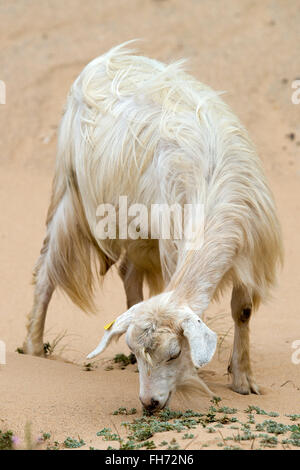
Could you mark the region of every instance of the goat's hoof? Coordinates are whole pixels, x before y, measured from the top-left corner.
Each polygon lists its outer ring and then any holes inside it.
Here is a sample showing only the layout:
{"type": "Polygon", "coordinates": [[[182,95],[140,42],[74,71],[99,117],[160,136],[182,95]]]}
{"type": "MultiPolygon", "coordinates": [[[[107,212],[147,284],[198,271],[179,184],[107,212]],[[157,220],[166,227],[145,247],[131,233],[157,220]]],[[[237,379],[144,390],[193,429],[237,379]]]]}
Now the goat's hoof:
{"type": "Polygon", "coordinates": [[[38,345],[33,345],[31,341],[25,341],[23,344],[22,352],[27,355],[31,355],[39,357],[43,357],[45,356],[45,352],[43,343],[38,345]]]}
{"type": "Polygon", "coordinates": [[[248,395],[252,393],[259,395],[260,395],[259,387],[258,387],[251,376],[245,373],[241,374],[240,374],[238,378],[235,378],[232,384],[232,390],[240,394],[244,395],[248,395]]]}

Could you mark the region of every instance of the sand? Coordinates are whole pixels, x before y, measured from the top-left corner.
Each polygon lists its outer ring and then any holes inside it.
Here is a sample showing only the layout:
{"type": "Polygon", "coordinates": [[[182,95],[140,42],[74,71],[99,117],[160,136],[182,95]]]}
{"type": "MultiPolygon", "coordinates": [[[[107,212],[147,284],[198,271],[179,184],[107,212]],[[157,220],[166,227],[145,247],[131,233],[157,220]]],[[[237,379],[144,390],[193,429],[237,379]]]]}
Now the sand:
{"type": "MultiPolygon", "coordinates": [[[[300,178],[300,106],[292,103],[292,83],[300,74],[299,44],[300,4],[295,0],[260,1],[256,0],[202,0],[161,0],[59,1],[17,0],[13,2],[0,2],[0,80],[5,81],[7,89],[6,105],[0,104],[0,336],[7,346],[7,364],[0,366],[0,429],[11,429],[22,437],[26,422],[30,421],[34,436],[42,431],[50,432],[54,440],[61,441],[68,436],[84,438],[87,445],[105,449],[109,445],[94,434],[105,426],[119,429],[124,417],[111,415],[118,407],[137,408],[137,416],[141,415],[138,393],[138,376],[134,364],[123,369],[104,370],[117,352],[129,353],[122,339],[107,350],[95,370],[88,372],[83,369],[86,354],[94,348],[103,332],[103,326],[125,310],[125,298],[120,281],[114,272],[108,275],[103,288],[97,292],[98,316],[86,316],[61,293],[56,293],[50,305],[46,327],[46,340],[51,342],[58,335],[64,335],[52,360],[20,355],[14,351],[22,344],[25,334],[25,316],[31,308],[32,297],[31,272],[38,255],[45,231],[44,223],[49,199],[55,156],[57,129],[68,88],[85,64],[114,45],[133,38],[144,38],[139,47],[144,54],[166,62],[186,56],[190,72],[213,88],[227,91],[224,97],[247,127],[257,147],[277,203],[285,243],[285,265],[271,301],[260,308],[251,323],[252,360],[255,375],[264,395],[240,396],[230,390],[226,370],[233,337],[228,294],[220,303],[209,306],[206,316],[220,336],[231,328],[221,348],[202,374],[215,395],[222,397],[224,405],[244,410],[249,404],[284,414],[300,412],[300,364],[292,360],[293,342],[300,339],[300,257],[299,242],[300,220],[299,184],[300,178]]],[[[174,409],[193,409],[206,412],[210,404],[207,396],[201,394],[189,401],[177,396],[171,404],[174,409]]],[[[215,449],[221,436],[213,437],[199,426],[188,448],[196,449],[207,443],[215,449]]],[[[176,433],[158,436],[158,443],[165,438],[169,441],[176,433]]]]}

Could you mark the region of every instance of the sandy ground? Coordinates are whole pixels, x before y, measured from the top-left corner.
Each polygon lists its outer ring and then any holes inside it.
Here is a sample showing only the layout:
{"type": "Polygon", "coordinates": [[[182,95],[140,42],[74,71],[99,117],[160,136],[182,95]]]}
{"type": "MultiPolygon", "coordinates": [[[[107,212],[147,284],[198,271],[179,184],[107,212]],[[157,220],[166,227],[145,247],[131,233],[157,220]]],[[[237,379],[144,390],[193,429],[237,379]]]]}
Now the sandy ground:
{"type": "MultiPolygon", "coordinates": [[[[140,47],[142,53],[166,62],[188,56],[190,71],[200,80],[219,90],[227,90],[225,98],[248,128],[261,156],[265,170],[276,199],[283,228],[286,256],[285,266],[272,301],[260,309],[251,323],[253,369],[264,394],[260,396],[241,396],[231,391],[225,374],[232,341],[232,328],[219,351],[204,373],[205,380],[217,396],[222,397],[224,405],[244,410],[249,404],[281,413],[300,413],[300,365],[292,362],[292,343],[300,338],[300,270],[299,234],[300,230],[300,106],[292,103],[292,81],[300,77],[299,39],[300,5],[299,0],[225,0],[109,0],[69,0],[61,1],[17,0],[13,2],[0,1],[0,79],[7,83],[7,104],[0,107],[0,337],[7,345],[7,364],[0,367],[0,429],[10,428],[21,436],[26,422],[31,421],[33,433],[50,432],[56,441],[80,435],[89,445],[105,449],[108,445],[94,434],[105,426],[119,428],[124,418],[111,415],[119,407],[138,408],[138,417],[141,413],[138,398],[138,376],[135,366],[107,371],[105,362],[120,352],[129,353],[123,340],[109,348],[95,370],[88,372],[83,370],[85,355],[93,349],[102,333],[104,324],[113,319],[125,309],[125,299],[121,284],[115,273],[109,274],[102,291],[97,293],[99,315],[94,317],[85,315],[60,293],[55,294],[50,306],[46,327],[46,340],[52,341],[58,334],[66,333],[58,349],[59,357],[49,360],[20,355],[14,351],[22,344],[25,333],[25,315],[30,309],[32,300],[31,271],[40,250],[55,158],[57,127],[68,88],[86,63],[112,46],[132,38],[145,38],[140,47]]],[[[221,303],[210,306],[207,316],[220,336],[232,326],[227,295],[221,303]]],[[[202,394],[188,402],[179,397],[172,402],[172,408],[207,411],[209,399],[202,394]]],[[[189,448],[199,448],[207,442],[211,448],[217,447],[220,436],[213,438],[199,427],[189,448]]],[[[172,439],[173,432],[157,440],[172,439]]]]}

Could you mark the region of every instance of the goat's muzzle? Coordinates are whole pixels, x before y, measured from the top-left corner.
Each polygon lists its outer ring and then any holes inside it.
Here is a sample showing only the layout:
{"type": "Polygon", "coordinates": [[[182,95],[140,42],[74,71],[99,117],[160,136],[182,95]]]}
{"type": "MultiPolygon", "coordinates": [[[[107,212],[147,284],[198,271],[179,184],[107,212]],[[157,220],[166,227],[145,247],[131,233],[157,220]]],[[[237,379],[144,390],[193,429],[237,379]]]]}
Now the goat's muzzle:
{"type": "Polygon", "coordinates": [[[152,398],[148,401],[147,402],[142,400],[142,398],[140,398],[140,400],[143,406],[144,410],[151,414],[166,407],[169,402],[171,396],[171,392],[170,392],[166,401],[165,401],[162,405],[160,401],[154,398],[152,398]]]}

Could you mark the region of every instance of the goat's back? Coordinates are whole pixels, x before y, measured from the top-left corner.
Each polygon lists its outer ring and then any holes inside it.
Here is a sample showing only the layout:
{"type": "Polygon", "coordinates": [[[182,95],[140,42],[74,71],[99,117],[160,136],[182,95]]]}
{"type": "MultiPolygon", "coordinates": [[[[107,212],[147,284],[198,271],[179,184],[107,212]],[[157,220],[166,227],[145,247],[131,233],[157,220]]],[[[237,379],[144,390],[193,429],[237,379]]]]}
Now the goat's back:
{"type": "MultiPolygon", "coordinates": [[[[226,229],[228,218],[235,236],[237,255],[234,269],[241,282],[263,285],[261,297],[274,280],[276,263],[282,256],[280,232],[272,196],[266,182],[254,147],[249,138],[246,130],[217,93],[183,72],[183,62],[167,65],[147,58],[134,55],[122,45],[89,63],[75,82],[70,92],[60,130],[57,165],[57,173],[60,179],[76,181],[90,230],[96,239],[96,209],[99,204],[109,203],[117,207],[120,196],[127,195],[129,205],[138,202],[149,206],[154,203],[180,204],[191,203],[204,204],[207,234],[226,229]],[[250,260],[245,270],[245,259],[250,260]]],[[[164,265],[174,247],[170,242],[160,242],[161,258],[164,265]]],[[[103,241],[97,241],[104,252],[108,250],[103,241]]],[[[175,269],[176,258],[172,266],[167,266],[169,272],[175,269]]]]}

